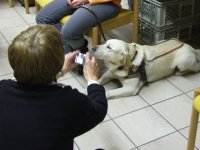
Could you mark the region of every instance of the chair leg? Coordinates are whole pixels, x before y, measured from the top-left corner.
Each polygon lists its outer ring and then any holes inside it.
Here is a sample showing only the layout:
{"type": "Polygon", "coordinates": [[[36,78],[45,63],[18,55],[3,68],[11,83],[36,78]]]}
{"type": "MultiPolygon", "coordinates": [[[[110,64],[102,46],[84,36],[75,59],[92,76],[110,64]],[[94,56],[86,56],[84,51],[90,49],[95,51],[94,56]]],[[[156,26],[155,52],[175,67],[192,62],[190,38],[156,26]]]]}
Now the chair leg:
{"type": "Polygon", "coordinates": [[[24,0],[25,10],[28,15],[29,13],[29,0],[24,0]]]}
{"type": "Polygon", "coordinates": [[[190,126],[188,140],[187,150],[194,150],[196,136],[198,121],[199,111],[198,113],[194,107],[193,106],[191,119],[190,126]]]}
{"type": "Polygon", "coordinates": [[[13,0],[8,0],[9,6],[9,7],[13,7],[13,0]]]}
{"type": "Polygon", "coordinates": [[[101,43],[101,35],[97,26],[96,26],[92,28],[92,32],[91,36],[92,40],[92,46],[94,47],[99,44],[101,43]]]}
{"type": "Polygon", "coordinates": [[[40,6],[36,1],[36,0],[35,1],[36,12],[37,11],[38,13],[41,8],[40,6]]]}
{"type": "MultiPolygon", "coordinates": [[[[196,135],[198,123],[199,113],[194,107],[193,105],[191,118],[190,125],[188,139],[187,150],[194,150],[195,145],[196,135]]],[[[200,88],[196,88],[194,91],[194,98],[200,94],[200,88]]]]}
{"type": "Polygon", "coordinates": [[[138,6],[139,0],[135,0],[132,2],[134,2],[133,6],[134,4],[133,12],[134,10],[133,23],[133,28],[132,37],[132,41],[136,42],[137,44],[138,42],[138,8],[139,10],[138,6]]]}

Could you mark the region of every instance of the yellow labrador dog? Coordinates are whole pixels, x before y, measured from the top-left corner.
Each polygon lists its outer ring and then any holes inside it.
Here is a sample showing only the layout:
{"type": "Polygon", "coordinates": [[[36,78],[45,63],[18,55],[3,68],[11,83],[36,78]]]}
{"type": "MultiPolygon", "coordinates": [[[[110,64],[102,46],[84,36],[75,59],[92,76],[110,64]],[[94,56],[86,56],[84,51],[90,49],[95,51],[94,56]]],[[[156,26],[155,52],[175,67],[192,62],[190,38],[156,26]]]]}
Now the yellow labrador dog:
{"type": "Polygon", "coordinates": [[[99,83],[103,85],[104,84],[116,78],[121,83],[122,87],[115,89],[107,91],[106,95],[108,99],[127,96],[135,95],[139,93],[139,91],[146,82],[150,82],[158,80],[168,76],[172,74],[179,75],[183,75],[190,72],[196,72],[200,71],[200,50],[194,49],[190,45],[181,42],[176,39],[172,39],[168,41],[165,41],[155,45],[151,46],[145,45],[141,45],[134,43],[127,43],[123,41],[115,39],[107,40],[106,44],[98,45],[89,52],[98,59],[103,60],[108,70],[103,74],[99,80],[99,83]]]}

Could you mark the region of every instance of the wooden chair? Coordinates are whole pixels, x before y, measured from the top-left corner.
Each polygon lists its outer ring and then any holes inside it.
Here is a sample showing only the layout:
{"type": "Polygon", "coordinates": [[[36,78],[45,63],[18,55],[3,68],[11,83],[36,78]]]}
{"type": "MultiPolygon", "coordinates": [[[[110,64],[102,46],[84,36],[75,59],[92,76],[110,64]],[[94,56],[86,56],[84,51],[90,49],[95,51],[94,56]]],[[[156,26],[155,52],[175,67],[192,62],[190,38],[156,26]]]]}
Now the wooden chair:
{"type": "MultiPolygon", "coordinates": [[[[29,13],[29,0],[24,0],[25,10],[28,15],[29,13]]],[[[9,7],[13,7],[13,1],[15,0],[8,0],[9,4],[9,7]]]]}
{"type": "Polygon", "coordinates": [[[13,7],[13,0],[8,0],[9,6],[9,7],[13,7]]]}
{"type": "Polygon", "coordinates": [[[190,126],[188,140],[187,150],[194,150],[195,145],[196,135],[198,123],[199,114],[200,110],[200,87],[198,88],[197,88],[193,91],[195,92],[194,94],[194,98],[192,112],[190,126]]]}
{"type": "MultiPolygon", "coordinates": [[[[139,0],[132,0],[131,7],[133,10],[122,9],[118,15],[108,20],[101,23],[102,28],[105,33],[110,31],[121,26],[131,23],[133,24],[132,33],[132,41],[136,42],[137,44],[138,40],[138,14],[139,0]]],[[[92,38],[92,46],[94,46],[101,43],[101,36],[100,31],[98,26],[95,26],[85,34],[92,38]]],[[[35,2],[36,10],[38,11],[46,5],[52,1],[53,0],[35,0],[35,2]]],[[[69,15],[67,16],[66,16],[60,20],[60,23],[63,24],[70,18],[70,15],[69,15]]]]}

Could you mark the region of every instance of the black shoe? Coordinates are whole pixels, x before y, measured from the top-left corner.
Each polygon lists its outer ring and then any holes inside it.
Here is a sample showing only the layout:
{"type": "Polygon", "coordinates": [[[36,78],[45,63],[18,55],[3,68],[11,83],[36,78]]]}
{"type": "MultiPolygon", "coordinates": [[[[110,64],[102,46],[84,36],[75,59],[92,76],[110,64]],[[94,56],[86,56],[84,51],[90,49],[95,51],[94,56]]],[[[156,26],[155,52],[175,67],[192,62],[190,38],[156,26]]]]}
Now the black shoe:
{"type": "Polygon", "coordinates": [[[81,65],[79,65],[77,71],[77,72],[79,75],[83,75],[83,66],[81,65]]]}
{"type": "Polygon", "coordinates": [[[84,44],[82,48],[80,50],[81,53],[86,54],[87,51],[88,53],[88,49],[87,45],[88,47],[88,42],[85,38],[84,40],[84,44]]]}

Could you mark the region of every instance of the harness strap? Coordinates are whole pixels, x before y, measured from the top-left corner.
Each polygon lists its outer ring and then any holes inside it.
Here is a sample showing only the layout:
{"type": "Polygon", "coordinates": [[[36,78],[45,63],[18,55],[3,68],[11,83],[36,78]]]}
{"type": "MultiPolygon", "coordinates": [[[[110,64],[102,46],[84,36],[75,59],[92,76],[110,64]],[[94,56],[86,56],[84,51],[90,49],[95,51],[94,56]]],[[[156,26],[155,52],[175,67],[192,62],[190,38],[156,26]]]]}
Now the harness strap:
{"type": "Polygon", "coordinates": [[[173,38],[169,40],[162,41],[154,45],[155,46],[160,44],[170,42],[168,41],[173,40],[179,43],[179,45],[177,45],[177,46],[167,50],[167,51],[162,53],[157,56],[156,55],[153,59],[149,60],[145,60],[149,62],[156,60],[154,59],[156,59],[168,54],[182,47],[184,44],[185,43],[181,42],[178,40],[174,38],[173,38]]]}
{"type": "Polygon", "coordinates": [[[182,44],[172,49],[171,49],[165,53],[162,54],[156,57],[151,60],[152,61],[165,55],[172,52],[173,51],[174,51],[182,47],[183,46],[183,42],[182,44]]]}
{"type": "Polygon", "coordinates": [[[87,6],[83,5],[79,7],[82,8],[83,8],[89,11],[95,18],[97,22],[97,24],[99,28],[101,34],[105,42],[106,40],[106,38],[104,33],[100,22],[98,17],[94,12],[94,11],[87,6]]]}
{"type": "MultiPolygon", "coordinates": [[[[140,75],[141,80],[145,83],[143,84],[147,84],[148,83],[145,67],[145,60],[143,59],[140,66],[138,67],[138,71],[140,75]]],[[[176,47],[171,49],[164,53],[157,56],[151,60],[148,60],[148,62],[150,62],[167,54],[169,54],[169,53],[174,51],[182,47],[184,43],[179,44],[181,45],[176,46],[176,47]]],[[[167,41],[163,41],[163,42],[158,43],[160,44],[167,41]]],[[[177,40],[175,39],[174,39],[172,40],[177,40]]],[[[155,45],[157,45],[156,43],[155,45]]],[[[131,70],[132,72],[132,69],[131,70]]]]}

